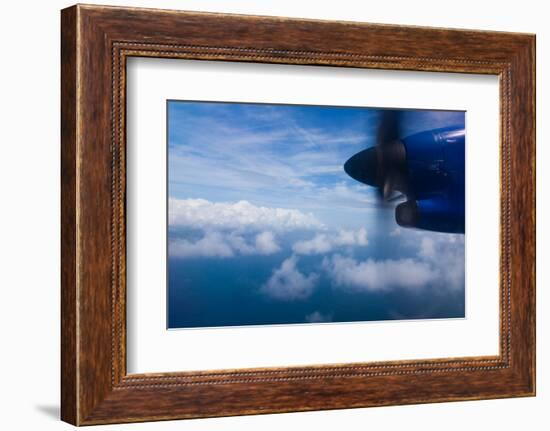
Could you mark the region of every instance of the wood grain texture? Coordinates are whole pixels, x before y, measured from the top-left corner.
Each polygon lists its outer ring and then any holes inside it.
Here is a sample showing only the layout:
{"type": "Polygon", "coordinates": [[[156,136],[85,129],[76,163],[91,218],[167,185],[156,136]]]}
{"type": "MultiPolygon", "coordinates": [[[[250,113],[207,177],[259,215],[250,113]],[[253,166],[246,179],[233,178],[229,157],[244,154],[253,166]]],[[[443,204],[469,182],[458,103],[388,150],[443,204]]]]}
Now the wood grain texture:
{"type": "Polygon", "coordinates": [[[75,425],[372,406],[535,395],[535,182],[534,101],[535,39],[533,35],[245,16],[80,5],[62,10],[62,419],[75,425]],[[495,357],[442,358],[428,360],[256,369],[126,375],[125,327],[126,268],[125,253],[125,140],[126,58],[138,56],[209,60],[494,74],[500,76],[501,133],[501,177],[500,354],[495,357]]]}
{"type": "Polygon", "coordinates": [[[61,251],[62,258],[61,275],[61,312],[62,316],[61,325],[61,417],[72,424],[77,422],[78,399],[77,390],[77,316],[76,281],[76,214],[77,210],[76,201],[76,67],[77,60],[76,43],[76,9],[72,8],[62,14],[61,29],[61,158],[61,251]]]}

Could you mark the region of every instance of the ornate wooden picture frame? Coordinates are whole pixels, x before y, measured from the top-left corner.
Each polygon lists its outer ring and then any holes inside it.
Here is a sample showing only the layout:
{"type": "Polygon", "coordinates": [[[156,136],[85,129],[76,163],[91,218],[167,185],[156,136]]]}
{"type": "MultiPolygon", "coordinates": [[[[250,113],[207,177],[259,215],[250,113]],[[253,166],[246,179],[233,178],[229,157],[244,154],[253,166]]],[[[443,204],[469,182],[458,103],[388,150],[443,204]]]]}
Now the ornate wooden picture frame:
{"type": "Polygon", "coordinates": [[[62,151],[62,234],[61,419],[75,425],[82,425],[406,404],[526,396],[535,395],[535,35],[491,32],[187,12],[79,5],[62,10],[61,46],[62,52],[62,151]],[[500,142],[501,196],[500,243],[500,355],[494,356],[269,368],[214,370],[129,375],[126,370],[126,234],[125,230],[126,154],[126,59],[137,56],[165,58],[331,66],[359,68],[470,73],[498,75],[500,84],[500,142]]]}

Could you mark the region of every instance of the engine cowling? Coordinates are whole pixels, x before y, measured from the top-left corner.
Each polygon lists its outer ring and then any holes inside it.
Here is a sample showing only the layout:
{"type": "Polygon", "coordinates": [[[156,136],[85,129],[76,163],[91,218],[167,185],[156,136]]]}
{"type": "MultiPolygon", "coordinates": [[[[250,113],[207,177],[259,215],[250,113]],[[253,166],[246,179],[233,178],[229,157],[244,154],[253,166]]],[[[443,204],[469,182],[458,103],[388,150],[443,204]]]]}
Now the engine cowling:
{"type": "Polygon", "coordinates": [[[414,228],[451,233],[464,233],[465,228],[464,224],[464,208],[456,204],[456,202],[443,197],[418,200],[411,200],[401,203],[396,207],[395,214],[397,224],[403,227],[414,228]]]}

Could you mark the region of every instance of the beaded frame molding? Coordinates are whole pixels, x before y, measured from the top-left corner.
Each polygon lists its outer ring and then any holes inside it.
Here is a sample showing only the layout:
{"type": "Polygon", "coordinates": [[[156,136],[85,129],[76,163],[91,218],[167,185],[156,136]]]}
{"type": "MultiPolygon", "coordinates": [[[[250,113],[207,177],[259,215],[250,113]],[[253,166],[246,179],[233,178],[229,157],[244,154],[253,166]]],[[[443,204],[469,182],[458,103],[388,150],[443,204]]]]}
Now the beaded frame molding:
{"type": "Polygon", "coordinates": [[[535,35],[401,26],[112,7],[79,5],[62,10],[61,43],[62,54],[61,135],[62,275],[61,418],[71,424],[82,425],[405,404],[535,395],[535,35]],[[125,243],[126,155],[126,59],[131,56],[164,58],[335,66],[360,68],[493,74],[500,77],[500,220],[494,220],[500,224],[500,351],[498,356],[378,362],[215,371],[126,374],[126,247],[125,243]]]}

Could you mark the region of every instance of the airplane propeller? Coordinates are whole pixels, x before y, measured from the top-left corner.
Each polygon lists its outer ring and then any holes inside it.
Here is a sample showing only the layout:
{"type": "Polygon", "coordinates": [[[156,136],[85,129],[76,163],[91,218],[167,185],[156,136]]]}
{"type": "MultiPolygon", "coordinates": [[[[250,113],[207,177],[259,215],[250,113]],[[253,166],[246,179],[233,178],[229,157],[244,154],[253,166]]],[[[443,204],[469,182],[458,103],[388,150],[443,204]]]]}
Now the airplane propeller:
{"type": "Polygon", "coordinates": [[[464,150],[465,134],[464,127],[450,126],[418,132],[404,137],[403,125],[409,123],[410,117],[404,121],[403,116],[407,115],[395,110],[383,110],[381,114],[374,145],[352,156],[344,165],[345,172],[353,179],[376,188],[377,203],[374,218],[377,222],[377,229],[387,231],[396,225],[450,233],[464,233],[464,150]],[[390,209],[394,216],[390,218],[390,209]],[[397,200],[403,201],[396,205],[397,200]]]}
{"type": "Polygon", "coordinates": [[[407,194],[408,185],[406,169],[406,153],[404,144],[400,139],[401,123],[402,119],[399,111],[391,110],[384,110],[377,130],[376,145],[360,152],[351,157],[344,165],[345,172],[356,180],[375,187],[380,201],[383,204],[397,200],[407,194]]]}

